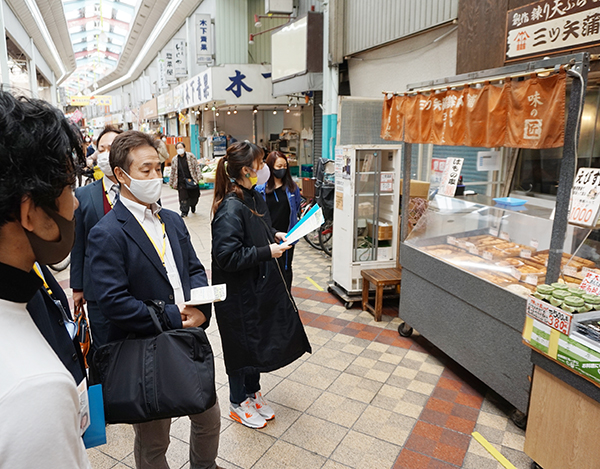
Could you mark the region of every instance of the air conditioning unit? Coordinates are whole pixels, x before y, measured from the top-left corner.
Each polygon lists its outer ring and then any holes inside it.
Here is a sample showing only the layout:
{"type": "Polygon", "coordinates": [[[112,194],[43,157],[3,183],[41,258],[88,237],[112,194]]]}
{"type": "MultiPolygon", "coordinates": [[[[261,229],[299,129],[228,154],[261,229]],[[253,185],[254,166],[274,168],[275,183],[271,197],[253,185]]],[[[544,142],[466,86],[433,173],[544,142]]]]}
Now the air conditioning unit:
{"type": "Polygon", "coordinates": [[[265,0],[265,14],[293,14],[294,0],[265,0]]]}

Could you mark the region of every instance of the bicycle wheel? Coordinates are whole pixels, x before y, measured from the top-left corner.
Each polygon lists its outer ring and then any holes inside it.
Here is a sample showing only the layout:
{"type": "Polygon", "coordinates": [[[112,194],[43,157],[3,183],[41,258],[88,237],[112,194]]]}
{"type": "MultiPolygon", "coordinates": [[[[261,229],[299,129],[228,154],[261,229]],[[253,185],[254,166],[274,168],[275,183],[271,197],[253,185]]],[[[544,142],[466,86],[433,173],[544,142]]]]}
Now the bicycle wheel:
{"type": "Polygon", "coordinates": [[[65,270],[70,264],[70,253],[64,260],[58,263],[54,264],[49,264],[48,267],[57,272],[59,272],[65,270]]]}
{"type": "Polygon", "coordinates": [[[321,226],[319,230],[319,241],[322,249],[328,256],[332,256],[333,228],[333,224],[332,220],[326,220],[321,226]]]}

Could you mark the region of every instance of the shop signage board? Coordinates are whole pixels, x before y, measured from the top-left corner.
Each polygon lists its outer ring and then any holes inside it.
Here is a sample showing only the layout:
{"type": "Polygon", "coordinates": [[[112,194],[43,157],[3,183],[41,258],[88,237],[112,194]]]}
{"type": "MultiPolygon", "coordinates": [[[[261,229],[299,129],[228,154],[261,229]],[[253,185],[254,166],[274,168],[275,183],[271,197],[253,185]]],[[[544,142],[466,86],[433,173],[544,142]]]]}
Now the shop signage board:
{"type": "Polygon", "coordinates": [[[592,228],[596,226],[598,219],[600,204],[600,169],[596,168],[580,168],[576,176],[571,193],[570,209],[568,221],[571,223],[592,228]]]}
{"type": "Polygon", "coordinates": [[[542,0],[507,12],[506,60],[508,61],[544,55],[553,52],[563,51],[596,45],[600,39],[600,5],[597,0],[542,0]]]}
{"type": "Polygon", "coordinates": [[[209,64],[213,62],[213,56],[214,52],[213,47],[213,27],[210,14],[195,14],[196,44],[196,64],[209,64]]]}
{"type": "Polygon", "coordinates": [[[568,335],[570,331],[573,315],[546,302],[531,296],[527,299],[526,315],[558,331],[568,335]]]}
{"type": "Polygon", "coordinates": [[[164,50],[165,60],[165,77],[167,84],[172,84],[177,83],[177,79],[175,76],[175,72],[174,55],[172,49],[164,50]]]}
{"type": "Polygon", "coordinates": [[[140,108],[140,118],[143,120],[147,120],[152,119],[158,117],[157,100],[156,98],[153,99],[143,104],[140,108]]]}
{"type": "Polygon", "coordinates": [[[495,171],[501,169],[501,160],[499,151],[478,151],[477,154],[477,171],[495,171]]]}
{"type": "Polygon", "coordinates": [[[173,90],[171,90],[164,94],[165,98],[165,113],[169,113],[174,111],[173,100],[173,90]]]}
{"type": "Polygon", "coordinates": [[[447,158],[438,193],[445,196],[454,197],[464,159],[462,158],[447,158]]]}
{"type": "Polygon", "coordinates": [[[287,104],[287,97],[285,96],[276,98],[272,96],[271,66],[259,64],[227,64],[221,66],[211,67],[212,75],[212,83],[214,84],[213,99],[220,101],[224,101],[229,105],[280,104],[287,104]]]}
{"type": "Polygon", "coordinates": [[[174,52],[174,75],[176,78],[187,77],[188,75],[187,68],[186,49],[186,45],[185,40],[179,39],[174,39],[172,42],[172,48],[174,52]]]}
{"type": "Polygon", "coordinates": [[[158,85],[159,89],[164,89],[169,87],[166,77],[166,62],[164,58],[159,58],[157,59],[158,71],[158,85]]]}
{"type": "Polygon", "coordinates": [[[586,275],[579,287],[579,288],[585,290],[588,294],[600,295],[600,276],[597,272],[591,271],[587,271],[586,275]]]}
{"type": "Polygon", "coordinates": [[[157,98],[157,111],[159,115],[167,114],[166,113],[166,98],[165,100],[166,95],[162,94],[164,95],[159,95],[157,98]]]}
{"type": "Polygon", "coordinates": [[[70,106],[87,106],[91,105],[106,106],[112,106],[112,96],[106,95],[89,95],[85,96],[72,96],[70,99],[70,106]]]}

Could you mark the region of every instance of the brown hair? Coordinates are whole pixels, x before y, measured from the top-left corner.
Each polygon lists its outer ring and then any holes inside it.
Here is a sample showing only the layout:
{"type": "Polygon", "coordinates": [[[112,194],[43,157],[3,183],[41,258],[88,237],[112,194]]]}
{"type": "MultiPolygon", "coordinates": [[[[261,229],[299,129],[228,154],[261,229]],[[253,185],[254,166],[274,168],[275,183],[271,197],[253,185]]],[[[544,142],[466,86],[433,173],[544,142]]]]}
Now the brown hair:
{"type": "Polygon", "coordinates": [[[159,141],[148,134],[139,131],[129,130],[118,135],[113,142],[111,148],[109,156],[109,160],[111,168],[114,172],[115,167],[119,167],[129,173],[131,162],[130,152],[138,147],[149,146],[153,148],[158,152],[159,141]]]}
{"type": "Polygon", "coordinates": [[[269,179],[266,184],[265,189],[266,193],[271,193],[275,188],[275,177],[273,173],[275,164],[278,158],[283,158],[286,163],[286,172],[283,178],[282,177],[283,186],[288,189],[289,192],[293,192],[297,189],[297,184],[293,180],[290,173],[289,168],[289,162],[286,156],[282,152],[278,151],[274,151],[268,154],[266,159],[266,163],[269,167],[270,171],[270,175],[269,179]]]}
{"type": "Polygon", "coordinates": [[[105,135],[109,133],[114,133],[118,135],[122,133],[123,133],[123,131],[111,125],[106,125],[99,135],[96,140],[96,145],[99,145],[101,138],[105,135]]]}
{"type": "Polygon", "coordinates": [[[241,199],[244,199],[243,191],[235,181],[241,176],[241,171],[243,167],[247,167],[251,168],[255,161],[259,162],[263,160],[264,153],[261,148],[247,141],[234,143],[227,148],[226,154],[218,163],[216,172],[213,204],[212,209],[213,216],[222,202],[226,195],[233,192],[241,199]]]}

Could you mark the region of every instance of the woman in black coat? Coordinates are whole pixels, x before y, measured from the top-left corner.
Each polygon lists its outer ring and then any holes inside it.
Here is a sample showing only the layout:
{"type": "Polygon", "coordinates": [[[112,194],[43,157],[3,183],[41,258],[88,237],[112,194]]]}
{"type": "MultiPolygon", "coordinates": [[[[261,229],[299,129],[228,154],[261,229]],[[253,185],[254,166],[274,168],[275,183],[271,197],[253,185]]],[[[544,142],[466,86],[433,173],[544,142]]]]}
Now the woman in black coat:
{"type": "Polygon", "coordinates": [[[220,160],[217,168],[214,194],[212,230],[212,280],[214,285],[223,283],[227,285],[227,300],[215,304],[215,311],[222,342],[226,370],[229,377],[231,418],[251,428],[262,428],[275,415],[260,393],[260,373],[276,370],[289,364],[311,349],[295,304],[276,259],[287,249],[278,243],[285,238],[285,233],[276,232],[272,227],[266,203],[260,194],[253,189],[256,184],[266,182],[269,176],[268,168],[262,161],[264,153],[259,147],[248,142],[240,142],[230,146],[225,157],[220,160]]]}

